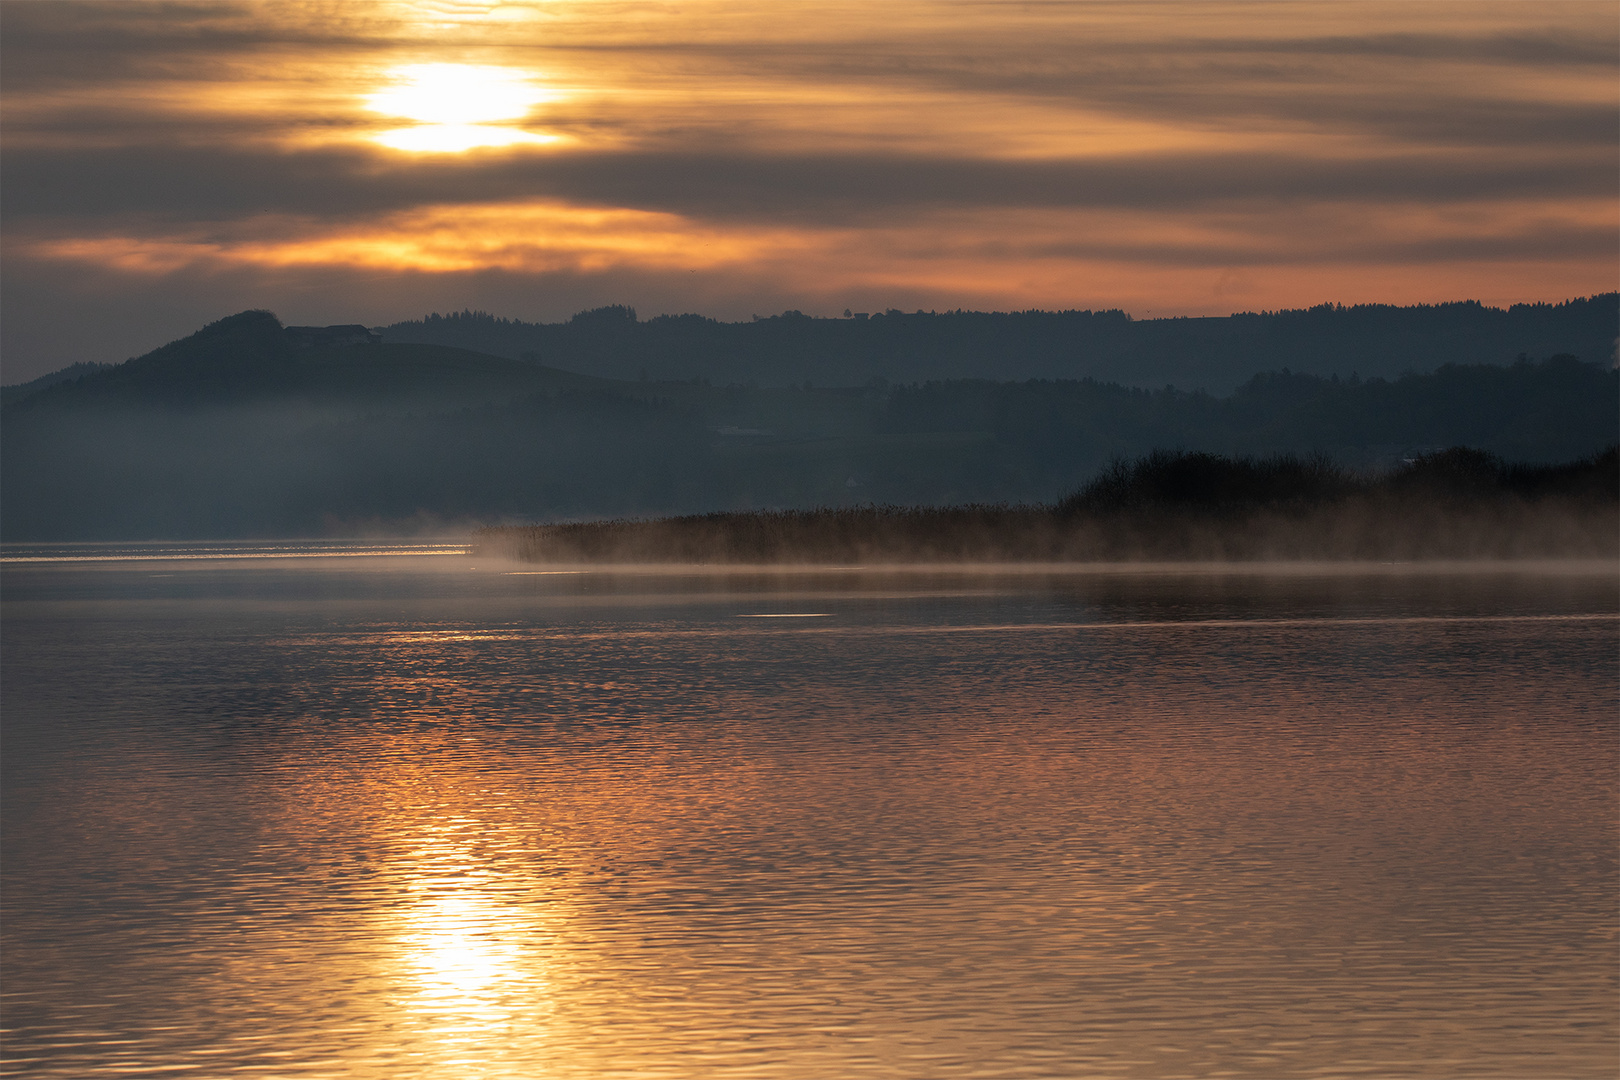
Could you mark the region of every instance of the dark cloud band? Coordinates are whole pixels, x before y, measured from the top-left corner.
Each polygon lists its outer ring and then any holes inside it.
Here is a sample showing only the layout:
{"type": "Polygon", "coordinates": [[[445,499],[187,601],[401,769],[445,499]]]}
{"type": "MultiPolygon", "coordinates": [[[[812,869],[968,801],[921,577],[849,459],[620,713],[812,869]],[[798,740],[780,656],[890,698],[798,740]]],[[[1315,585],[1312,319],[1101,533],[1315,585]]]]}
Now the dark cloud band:
{"type": "Polygon", "coordinates": [[[1311,202],[1448,204],[1490,200],[1553,200],[1607,197],[1620,185],[1620,163],[1611,155],[1567,154],[1556,161],[1504,161],[1473,154],[1407,154],[1342,161],[1263,153],[1158,154],[1084,161],[997,161],[913,155],[843,154],[766,155],[666,152],[525,154],[482,163],[390,160],[367,152],[280,153],[235,149],[137,147],[82,150],[31,149],[8,153],[0,163],[6,221],[124,218],[214,221],[270,212],[344,221],[430,204],[498,203],[532,198],[680,213],[702,218],[827,225],[880,223],[891,214],[934,208],[1106,208],[1183,213],[1201,207],[1311,202]]]}

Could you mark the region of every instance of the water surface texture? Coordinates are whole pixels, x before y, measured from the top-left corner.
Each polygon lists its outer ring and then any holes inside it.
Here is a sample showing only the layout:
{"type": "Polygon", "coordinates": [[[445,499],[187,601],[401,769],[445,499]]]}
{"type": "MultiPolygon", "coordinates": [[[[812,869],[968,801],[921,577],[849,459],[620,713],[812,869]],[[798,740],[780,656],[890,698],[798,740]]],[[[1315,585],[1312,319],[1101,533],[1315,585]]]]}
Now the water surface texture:
{"type": "Polygon", "coordinates": [[[1608,1077],[1617,1059],[1617,586],[1614,568],[1229,571],[561,573],[483,564],[439,546],[230,546],[8,550],[3,570],[5,1068],[14,1076],[537,1077],[1608,1077]]]}

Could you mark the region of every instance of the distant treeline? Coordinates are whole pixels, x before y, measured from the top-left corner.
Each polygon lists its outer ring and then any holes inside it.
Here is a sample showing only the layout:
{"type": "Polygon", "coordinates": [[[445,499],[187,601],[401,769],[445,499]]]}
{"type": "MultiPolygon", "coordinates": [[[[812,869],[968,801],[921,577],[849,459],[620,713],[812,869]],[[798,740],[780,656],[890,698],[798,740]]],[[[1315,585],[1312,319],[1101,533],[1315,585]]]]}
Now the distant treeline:
{"type": "Polygon", "coordinates": [[[1226,397],[1168,389],[1149,391],[1083,380],[1010,383],[959,381],[893,388],[885,400],[878,430],[899,433],[983,431],[1019,459],[1060,462],[1071,477],[1116,454],[1138,454],[1164,444],[1235,454],[1319,451],[1349,465],[1382,465],[1446,446],[1469,445],[1514,460],[1566,460],[1592,452],[1620,435],[1620,374],[1561,355],[1539,362],[1520,361],[1506,366],[1448,364],[1431,373],[1389,380],[1315,376],[1286,370],[1256,374],[1226,397]]]}
{"type": "Polygon", "coordinates": [[[19,401],[51,386],[76,381],[82,377],[113,366],[112,364],[92,362],[80,362],[22,383],[0,387],[0,406],[19,401]]]}
{"type": "Polygon", "coordinates": [[[1231,458],[1204,453],[1156,452],[1132,462],[1117,461],[1074,495],[1049,506],[855,507],[484,528],[473,536],[477,554],[540,563],[825,564],[1178,560],[1375,560],[1620,557],[1620,455],[1613,446],[1601,455],[1557,466],[1515,465],[1466,447],[1429,454],[1376,477],[1349,471],[1322,457],[1231,458]]]}
{"type": "Polygon", "coordinates": [[[893,310],[844,318],[812,318],[795,311],[731,324],[695,315],[660,316],[641,322],[632,308],[616,306],[580,313],[562,324],[530,323],[467,311],[394,324],[384,331],[386,341],[439,344],[538,362],[556,368],[614,379],[707,380],[713,384],[856,386],[875,380],[902,383],[960,379],[1091,379],[1124,385],[1228,393],[1257,372],[1287,369],[1310,374],[1391,378],[1451,364],[1508,364],[1519,356],[1574,355],[1594,364],[1614,360],[1620,293],[1605,294],[1556,304],[1519,304],[1502,310],[1471,302],[1411,306],[1323,304],[1313,308],[1204,318],[1134,319],[1122,311],[904,312],[893,310]]]}
{"type": "Polygon", "coordinates": [[[488,523],[834,506],[1055,502],[1114,457],[1143,455],[1158,446],[1227,455],[1322,454],[1347,468],[1385,468],[1446,446],[1468,445],[1511,460],[1546,463],[1589,455],[1616,441],[1620,372],[1565,356],[1505,365],[1455,365],[1397,379],[1328,377],[1279,370],[1249,377],[1230,395],[1131,387],[1095,380],[957,380],[836,387],[718,387],[696,380],[614,381],[444,346],[323,342],[287,330],[268,312],[243,312],[137,359],[11,390],[0,418],[0,533],[6,540],[153,539],[339,535],[407,530],[453,532],[488,523]]]}

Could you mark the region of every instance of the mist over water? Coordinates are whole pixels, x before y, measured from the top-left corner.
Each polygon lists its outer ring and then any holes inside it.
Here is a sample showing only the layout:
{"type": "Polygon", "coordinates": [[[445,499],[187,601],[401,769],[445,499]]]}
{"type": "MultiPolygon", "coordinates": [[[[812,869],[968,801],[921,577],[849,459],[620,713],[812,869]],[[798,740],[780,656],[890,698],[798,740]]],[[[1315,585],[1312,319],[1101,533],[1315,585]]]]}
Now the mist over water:
{"type": "Polygon", "coordinates": [[[1611,563],[1494,567],[656,570],[616,572],[492,563],[428,545],[6,549],[3,586],[6,1064],[15,1075],[978,1077],[1609,1077],[1617,1051],[1616,810],[1617,575],[1611,563]]]}

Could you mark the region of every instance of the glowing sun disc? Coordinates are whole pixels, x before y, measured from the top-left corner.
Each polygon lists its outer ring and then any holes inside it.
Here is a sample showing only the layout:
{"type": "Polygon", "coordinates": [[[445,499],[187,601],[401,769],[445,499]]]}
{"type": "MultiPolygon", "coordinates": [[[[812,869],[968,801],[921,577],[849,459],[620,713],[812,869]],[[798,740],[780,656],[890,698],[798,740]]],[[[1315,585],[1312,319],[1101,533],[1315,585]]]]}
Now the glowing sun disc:
{"type": "Polygon", "coordinates": [[[389,72],[393,85],[366,97],[367,107],[375,113],[412,120],[421,124],[463,127],[524,118],[534,105],[552,96],[532,83],[522,72],[500,67],[456,64],[423,64],[398,67],[389,72]]]}

